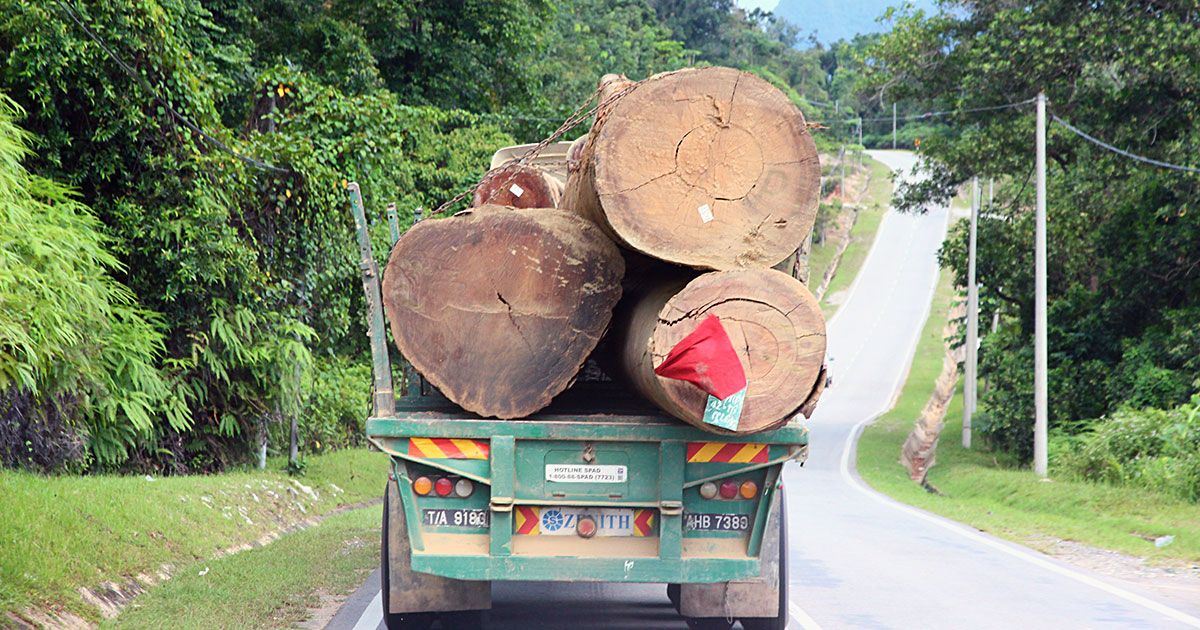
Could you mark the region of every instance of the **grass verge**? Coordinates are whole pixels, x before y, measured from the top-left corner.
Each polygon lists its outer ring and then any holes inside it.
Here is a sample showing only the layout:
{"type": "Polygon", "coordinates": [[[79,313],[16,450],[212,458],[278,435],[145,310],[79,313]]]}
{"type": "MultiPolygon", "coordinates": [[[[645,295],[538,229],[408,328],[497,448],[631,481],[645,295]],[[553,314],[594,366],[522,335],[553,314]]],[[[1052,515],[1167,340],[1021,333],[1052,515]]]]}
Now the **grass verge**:
{"type": "Polygon", "coordinates": [[[948,410],[935,464],[927,479],[941,494],[935,496],[909,480],[903,466],[898,463],[901,446],[926,401],[942,366],[942,331],[954,293],[949,272],[943,271],[929,318],[923,330],[909,377],[895,407],[864,430],[857,450],[858,472],[869,485],[889,496],[1012,541],[1044,549],[1059,538],[1159,561],[1200,562],[1200,507],[1163,494],[1144,490],[1073,481],[1041,481],[1035,474],[989,452],[976,436],[973,450],[961,447],[962,417],[961,382],[948,410]],[[1176,536],[1173,545],[1157,548],[1152,539],[1168,534],[1176,536]]]}
{"type": "MultiPolygon", "coordinates": [[[[878,231],[882,218],[890,204],[893,188],[890,169],[880,162],[864,156],[864,167],[868,172],[866,191],[860,195],[858,217],[849,234],[850,241],[820,305],[826,318],[831,317],[838,307],[837,294],[849,287],[862,265],[878,231]],[[830,302],[831,296],[836,301],[830,302]]],[[[832,241],[821,244],[821,249],[814,247],[812,258],[812,277],[818,283],[831,261],[838,245],[832,241]]]]}
{"type": "Polygon", "coordinates": [[[321,604],[324,596],[338,597],[350,593],[379,562],[380,545],[378,532],[382,508],[376,506],[331,516],[318,527],[288,535],[270,545],[212,561],[197,562],[184,567],[174,579],[142,596],[115,620],[101,627],[111,630],[158,630],[274,629],[291,628],[308,617],[310,609],[321,604]]]}
{"type": "Polygon", "coordinates": [[[47,477],[15,471],[0,471],[0,611],[17,612],[27,608],[72,613],[91,621],[99,621],[98,610],[84,601],[79,590],[104,583],[157,582],[155,576],[194,561],[209,559],[234,547],[246,545],[303,520],[380,496],[386,474],[386,457],[366,449],[352,449],[307,458],[306,475],[293,479],[281,470],[287,462],[273,459],[266,470],[241,470],[213,476],[148,477],[138,476],[75,476],[47,477]]]}

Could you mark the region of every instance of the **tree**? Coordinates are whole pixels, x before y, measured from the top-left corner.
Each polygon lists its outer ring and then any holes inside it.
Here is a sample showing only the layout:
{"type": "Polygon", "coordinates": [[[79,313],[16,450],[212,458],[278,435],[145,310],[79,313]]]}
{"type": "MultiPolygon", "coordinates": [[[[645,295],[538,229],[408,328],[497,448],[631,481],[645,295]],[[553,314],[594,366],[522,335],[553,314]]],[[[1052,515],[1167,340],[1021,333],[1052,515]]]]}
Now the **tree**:
{"type": "MultiPolygon", "coordinates": [[[[1051,426],[1066,432],[1080,431],[1095,417],[1124,404],[1178,405],[1200,388],[1195,376],[1196,339],[1182,320],[1200,321],[1200,225],[1196,204],[1200,182],[1196,175],[1152,167],[1108,152],[1053,124],[1048,138],[1049,179],[1051,426]]],[[[1194,165],[1200,138],[1195,115],[1200,104],[1200,15],[1185,3],[1127,2],[1076,3],[1054,0],[1046,2],[973,2],[934,16],[912,11],[894,13],[896,28],[883,36],[865,60],[862,88],[888,100],[909,99],[927,108],[945,110],[992,106],[1026,100],[1045,90],[1053,112],[1110,143],[1169,162],[1194,165]]],[[[998,178],[997,205],[980,224],[979,275],[984,305],[1005,312],[1005,330],[985,340],[980,372],[991,384],[983,399],[982,432],[999,445],[1028,457],[1032,394],[1032,154],[1033,134],[1031,109],[1026,106],[963,115],[921,144],[922,153],[932,158],[928,183],[900,189],[896,199],[903,210],[918,211],[926,204],[944,200],[973,174],[998,178]]],[[[965,247],[960,237],[945,244],[941,260],[965,281],[965,247]]]]}

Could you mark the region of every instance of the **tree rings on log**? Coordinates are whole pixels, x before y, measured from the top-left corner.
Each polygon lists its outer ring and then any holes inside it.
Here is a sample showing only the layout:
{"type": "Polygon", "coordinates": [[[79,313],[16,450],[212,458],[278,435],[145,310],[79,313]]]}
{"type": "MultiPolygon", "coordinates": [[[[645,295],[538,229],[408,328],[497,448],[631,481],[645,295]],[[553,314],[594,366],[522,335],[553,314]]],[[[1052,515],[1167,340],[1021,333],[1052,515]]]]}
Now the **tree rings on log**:
{"type": "Polygon", "coordinates": [[[486,205],[446,218],[419,222],[407,231],[392,250],[383,278],[383,300],[398,349],[428,381],[459,406],[485,417],[520,418],[540,410],[569,385],[610,322],[612,310],[620,296],[624,264],[618,248],[593,225],[574,215],[554,209],[517,209],[486,205]]]}
{"type": "Polygon", "coordinates": [[[515,164],[511,164],[498,167],[486,173],[472,196],[471,207],[479,207],[488,204],[518,208],[557,208],[563,191],[563,184],[557,179],[532,166],[515,164]]]}
{"type": "Polygon", "coordinates": [[[816,147],[799,110],[777,88],[751,74],[719,66],[655,75],[631,89],[597,117],[582,153],[580,167],[568,182],[562,206],[592,219],[623,245],[666,261],[702,269],[726,270],[769,267],[787,258],[811,229],[817,212],[820,173],[816,147]]]}
{"type": "Polygon", "coordinates": [[[748,387],[736,434],[754,433],[783,426],[811,396],[824,362],[826,341],[824,317],[815,299],[804,285],[778,270],[760,269],[705,273],[686,283],[670,282],[628,298],[618,313],[614,331],[620,370],[640,392],[665,411],[700,428],[719,433],[731,433],[703,422],[708,395],[691,383],[660,377],[653,372],[674,346],[710,315],[716,315],[727,333],[747,375],[748,387]]]}

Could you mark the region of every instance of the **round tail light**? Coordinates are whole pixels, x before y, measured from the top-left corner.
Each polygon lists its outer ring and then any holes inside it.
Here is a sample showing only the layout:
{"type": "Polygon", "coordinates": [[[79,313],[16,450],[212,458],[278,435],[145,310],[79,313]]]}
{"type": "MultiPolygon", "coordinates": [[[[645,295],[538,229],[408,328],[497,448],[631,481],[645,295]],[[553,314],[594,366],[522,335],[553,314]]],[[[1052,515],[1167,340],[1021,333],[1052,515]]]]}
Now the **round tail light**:
{"type": "Polygon", "coordinates": [[[752,481],[746,481],[740,485],[740,493],[743,498],[747,499],[751,499],[755,497],[758,490],[756,483],[752,481]]]}
{"type": "Polygon", "coordinates": [[[453,489],[453,483],[447,478],[440,478],[435,485],[435,490],[438,495],[444,497],[449,495],[453,489]]]}
{"type": "Polygon", "coordinates": [[[594,536],[598,530],[594,519],[589,516],[578,518],[577,525],[577,531],[578,535],[584,538],[590,538],[594,536]]]}
{"type": "Polygon", "coordinates": [[[472,482],[467,479],[460,479],[455,483],[454,490],[456,495],[461,498],[468,498],[473,492],[474,487],[472,482]]]}
{"type": "Polygon", "coordinates": [[[710,481],[711,482],[706,482],[700,485],[699,489],[699,493],[702,497],[702,498],[710,500],[716,497],[718,489],[716,484],[710,481]]]}
{"type": "Polygon", "coordinates": [[[728,499],[732,499],[738,495],[739,487],[737,483],[733,481],[724,481],[720,487],[720,493],[723,498],[728,499]]]}
{"type": "Polygon", "coordinates": [[[417,495],[424,496],[428,495],[431,491],[433,487],[433,482],[428,477],[422,476],[413,481],[413,490],[417,495]]]}

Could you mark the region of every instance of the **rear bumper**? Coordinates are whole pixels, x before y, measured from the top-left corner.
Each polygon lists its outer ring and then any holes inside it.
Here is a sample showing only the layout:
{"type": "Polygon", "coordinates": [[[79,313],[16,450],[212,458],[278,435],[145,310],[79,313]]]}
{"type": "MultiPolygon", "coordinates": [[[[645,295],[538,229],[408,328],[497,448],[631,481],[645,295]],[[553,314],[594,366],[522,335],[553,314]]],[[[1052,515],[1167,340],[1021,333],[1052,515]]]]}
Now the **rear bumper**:
{"type": "Polygon", "coordinates": [[[490,537],[486,534],[425,534],[424,538],[424,550],[412,552],[412,568],[417,571],[463,580],[603,581],[608,582],[713,582],[757,576],[760,572],[760,558],[747,556],[746,541],[742,539],[684,539],[680,559],[659,558],[659,537],[581,539],[576,537],[546,536],[512,536],[512,555],[495,557],[489,555],[490,537]]]}

